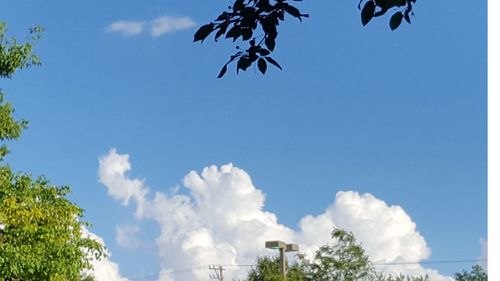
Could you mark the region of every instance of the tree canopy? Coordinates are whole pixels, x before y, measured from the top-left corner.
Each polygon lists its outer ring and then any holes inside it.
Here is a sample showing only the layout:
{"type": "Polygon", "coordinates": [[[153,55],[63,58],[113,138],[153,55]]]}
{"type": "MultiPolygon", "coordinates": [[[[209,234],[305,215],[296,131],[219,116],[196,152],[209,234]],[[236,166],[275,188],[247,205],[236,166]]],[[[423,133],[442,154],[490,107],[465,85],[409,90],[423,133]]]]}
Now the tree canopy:
{"type": "Polygon", "coordinates": [[[41,36],[43,29],[40,25],[29,29],[28,41],[21,44],[13,37],[7,37],[6,33],[7,29],[7,23],[0,21],[0,77],[4,77],[10,78],[16,70],[28,67],[32,65],[40,65],[41,63],[39,58],[33,51],[33,45],[41,36]]]}
{"type": "MultiPolygon", "coordinates": [[[[255,268],[250,271],[248,276],[247,281],[282,281],[282,276],[280,272],[279,257],[258,257],[255,268]]],[[[305,281],[305,273],[301,266],[297,262],[290,265],[286,261],[286,266],[287,270],[286,274],[287,276],[287,281],[305,281]]]]}
{"type": "MultiPolygon", "coordinates": [[[[239,39],[249,45],[247,49],[241,49],[237,46],[237,52],[233,54],[219,72],[218,78],[224,76],[230,63],[236,62],[236,72],[247,70],[256,61],[260,72],[265,75],[268,63],[282,70],[281,65],[269,55],[275,50],[280,23],[285,21],[285,17],[291,16],[301,21],[310,15],[302,12],[291,3],[302,1],[300,0],[234,0],[233,4],[224,11],[213,21],[200,27],[194,35],[194,42],[203,42],[210,34],[215,33],[214,38],[216,42],[220,38],[230,39],[234,42],[239,39]]],[[[397,29],[404,19],[407,23],[411,23],[411,17],[413,13],[413,5],[417,0],[359,0],[358,7],[361,12],[361,25],[366,25],[375,17],[384,16],[389,10],[394,12],[390,18],[389,23],[391,30],[397,29]]]]}
{"type": "Polygon", "coordinates": [[[323,245],[316,251],[311,260],[302,255],[299,259],[306,273],[306,280],[323,281],[352,281],[361,280],[372,273],[371,263],[368,256],[365,251],[356,240],[353,234],[344,230],[338,229],[332,230],[332,237],[334,243],[323,245]]]}
{"type": "MultiPolygon", "coordinates": [[[[396,276],[388,275],[376,271],[360,243],[357,242],[352,232],[339,229],[332,230],[332,238],[333,242],[322,246],[310,257],[303,254],[298,254],[296,260],[288,269],[286,273],[288,281],[429,281],[428,276],[409,276],[401,274],[396,276]]],[[[259,257],[256,263],[256,267],[251,269],[246,281],[283,281],[281,274],[280,276],[279,258],[259,257]]],[[[473,281],[484,281],[474,279],[473,281]]],[[[462,281],[472,281],[467,279],[462,281]]]]}
{"type": "Polygon", "coordinates": [[[455,280],[458,281],[487,281],[487,274],[482,267],[478,265],[474,265],[471,270],[470,272],[465,270],[464,271],[455,273],[455,280]]]}
{"type": "MultiPolygon", "coordinates": [[[[27,122],[23,120],[15,120],[12,115],[14,110],[11,104],[4,99],[4,93],[0,91],[0,141],[2,145],[0,149],[0,280],[62,280],[81,280],[82,271],[91,268],[90,262],[92,258],[99,259],[104,253],[103,246],[94,240],[83,236],[84,228],[90,224],[83,221],[83,210],[65,197],[70,193],[70,188],[66,186],[61,187],[50,184],[48,180],[42,177],[34,178],[28,174],[15,172],[3,161],[8,152],[6,142],[20,137],[21,133],[27,126],[27,122]]],[[[30,35],[28,43],[20,44],[13,38],[6,38],[6,24],[0,21],[0,78],[11,78],[15,71],[21,68],[41,64],[38,58],[32,51],[32,43],[40,37],[41,28],[30,29],[30,35]]]]}

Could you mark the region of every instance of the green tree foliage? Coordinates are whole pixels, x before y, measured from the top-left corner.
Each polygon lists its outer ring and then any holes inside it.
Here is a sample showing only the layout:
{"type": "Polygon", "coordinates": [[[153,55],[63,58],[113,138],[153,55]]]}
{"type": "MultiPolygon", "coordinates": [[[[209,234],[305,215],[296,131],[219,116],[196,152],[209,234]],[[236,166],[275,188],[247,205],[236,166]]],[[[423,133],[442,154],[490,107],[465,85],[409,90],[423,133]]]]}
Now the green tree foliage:
{"type": "Polygon", "coordinates": [[[5,143],[5,141],[16,139],[20,137],[21,133],[27,126],[27,122],[23,120],[18,121],[14,119],[12,115],[14,111],[12,106],[9,102],[5,102],[4,97],[4,93],[0,90],[0,143],[1,141],[0,150],[0,163],[8,153],[8,149],[5,143]]]}
{"type": "MultiPolygon", "coordinates": [[[[94,240],[82,236],[83,228],[89,224],[82,221],[83,210],[66,198],[70,191],[69,187],[60,187],[52,185],[45,179],[41,177],[36,179],[27,174],[13,172],[9,166],[4,163],[4,158],[8,152],[5,142],[11,140],[19,138],[22,131],[27,125],[26,121],[17,121],[12,117],[13,109],[12,105],[4,100],[4,94],[0,92],[0,141],[2,145],[0,149],[0,280],[40,281],[51,280],[79,280],[86,277],[81,276],[82,271],[91,268],[90,259],[94,258],[99,259],[104,253],[103,246],[94,240]]],[[[38,58],[33,54],[31,49],[32,43],[18,44],[15,39],[6,39],[5,33],[6,27],[5,23],[0,23],[0,77],[10,78],[16,70],[34,64],[39,64],[38,58]]],[[[32,35],[41,29],[33,29],[30,36],[30,40],[38,39],[39,35],[32,35]]]]}
{"type": "Polygon", "coordinates": [[[487,274],[482,267],[478,265],[474,265],[471,271],[470,272],[463,270],[465,271],[455,273],[455,280],[458,281],[487,281],[488,279],[487,274]]]}
{"type": "Polygon", "coordinates": [[[14,174],[9,167],[3,166],[0,170],[0,220],[3,224],[0,239],[0,276],[4,278],[15,278],[23,280],[78,280],[82,269],[92,268],[88,259],[92,257],[100,258],[102,251],[102,246],[97,242],[88,238],[82,238],[82,227],[88,224],[79,221],[83,214],[83,210],[65,198],[70,191],[69,187],[59,187],[51,185],[48,181],[42,178],[34,179],[25,174],[14,174]]]}
{"type": "Polygon", "coordinates": [[[306,280],[317,281],[350,281],[363,280],[370,276],[372,269],[371,263],[362,246],[356,242],[354,235],[350,232],[335,228],[332,232],[332,237],[334,243],[325,245],[319,248],[315,253],[311,261],[302,256],[299,257],[306,274],[306,280]]]}
{"type": "Polygon", "coordinates": [[[429,277],[427,275],[425,276],[415,276],[417,277],[411,276],[406,276],[401,274],[399,275],[394,276],[390,275],[385,275],[380,273],[376,273],[372,275],[374,276],[369,280],[374,281],[429,281],[429,277]]]}
{"type": "Polygon", "coordinates": [[[40,65],[40,59],[32,51],[34,42],[36,42],[40,37],[43,30],[42,28],[38,26],[30,29],[29,32],[28,41],[20,45],[15,38],[6,36],[7,26],[5,22],[0,21],[0,77],[5,77],[10,78],[15,71],[32,65],[40,65]]]}
{"type": "MultiPolygon", "coordinates": [[[[280,272],[279,257],[275,257],[271,258],[267,257],[259,257],[257,260],[257,266],[250,271],[248,276],[247,281],[282,281],[282,276],[280,272]]],[[[305,274],[299,264],[295,263],[289,266],[286,262],[287,274],[287,281],[305,281],[305,274]]]]}
{"type": "MultiPolygon", "coordinates": [[[[333,243],[322,246],[309,258],[302,254],[297,255],[297,261],[287,268],[287,280],[290,281],[429,281],[428,276],[417,276],[415,277],[403,275],[392,276],[383,274],[375,270],[367,255],[361,245],[357,243],[353,234],[344,230],[338,229],[334,229],[332,232],[333,243]]],[[[247,281],[282,281],[282,276],[280,275],[279,258],[261,257],[257,259],[257,265],[249,273],[247,281]]],[[[467,279],[460,281],[470,281],[467,279]]]]}
{"type": "MultiPolygon", "coordinates": [[[[224,76],[230,63],[236,62],[236,72],[248,69],[255,61],[261,74],[266,74],[267,65],[270,64],[282,70],[282,67],[270,55],[275,49],[279,26],[281,22],[285,21],[285,17],[291,16],[301,21],[310,16],[300,11],[297,7],[291,4],[302,0],[234,0],[233,4],[224,11],[213,21],[200,27],[194,35],[194,42],[202,42],[213,32],[215,41],[221,38],[229,39],[234,42],[239,39],[243,42],[248,42],[248,48],[244,50],[237,46],[238,51],[230,57],[229,61],[221,69],[218,78],[224,76]]],[[[413,5],[417,0],[360,0],[358,7],[361,11],[361,25],[366,25],[375,17],[379,17],[390,11],[395,11],[388,22],[391,30],[398,29],[403,19],[408,23],[412,23],[410,18],[413,14],[413,5]]]]}

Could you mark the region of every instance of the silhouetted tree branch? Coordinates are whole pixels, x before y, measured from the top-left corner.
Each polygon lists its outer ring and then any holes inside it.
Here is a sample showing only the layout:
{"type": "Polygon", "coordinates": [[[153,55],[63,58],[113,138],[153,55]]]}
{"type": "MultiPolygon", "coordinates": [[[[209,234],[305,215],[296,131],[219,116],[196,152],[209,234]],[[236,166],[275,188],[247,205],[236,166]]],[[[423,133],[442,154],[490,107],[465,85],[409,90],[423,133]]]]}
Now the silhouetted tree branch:
{"type": "MultiPolygon", "coordinates": [[[[213,21],[200,27],[194,35],[194,42],[203,42],[211,33],[215,33],[214,38],[216,42],[219,38],[230,39],[234,42],[239,39],[249,42],[248,48],[243,50],[236,46],[238,51],[230,57],[219,72],[218,78],[224,76],[230,63],[236,62],[236,72],[248,69],[255,61],[261,74],[266,74],[268,63],[282,70],[279,63],[269,55],[275,50],[280,22],[284,21],[287,14],[301,21],[310,15],[301,12],[298,8],[291,4],[302,0],[235,0],[232,6],[222,13],[213,21]],[[262,33],[256,35],[260,31],[262,33]]],[[[361,22],[364,26],[375,17],[383,16],[389,10],[395,11],[388,22],[391,30],[397,29],[404,19],[407,23],[411,23],[410,16],[414,15],[412,9],[416,0],[360,0],[358,7],[361,12],[361,22]]]]}

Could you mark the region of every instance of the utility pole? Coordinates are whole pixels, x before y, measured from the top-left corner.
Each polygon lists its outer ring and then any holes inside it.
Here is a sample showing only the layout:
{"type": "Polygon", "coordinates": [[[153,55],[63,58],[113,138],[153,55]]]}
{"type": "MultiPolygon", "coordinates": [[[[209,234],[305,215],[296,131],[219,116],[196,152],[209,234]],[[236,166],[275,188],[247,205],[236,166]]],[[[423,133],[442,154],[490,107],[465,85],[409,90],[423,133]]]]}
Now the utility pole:
{"type": "Polygon", "coordinates": [[[289,252],[298,251],[299,249],[298,245],[296,244],[286,244],[285,242],[281,241],[266,241],[265,243],[265,247],[271,249],[277,249],[279,250],[280,258],[280,272],[282,276],[282,281],[286,281],[286,260],[285,252],[289,252]]]}
{"type": "Polygon", "coordinates": [[[283,281],[286,281],[286,261],[285,252],[285,248],[279,248],[280,260],[280,272],[283,278],[283,281]]]}
{"type": "Polygon", "coordinates": [[[209,276],[211,279],[215,279],[219,281],[223,281],[224,280],[223,275],[223,271],[225,270],[221,265],[215,266],[217,265],[210,265],[209,268],[209,270],[213,270],[214,272],[213,274],[209,274],[209,276]]]}

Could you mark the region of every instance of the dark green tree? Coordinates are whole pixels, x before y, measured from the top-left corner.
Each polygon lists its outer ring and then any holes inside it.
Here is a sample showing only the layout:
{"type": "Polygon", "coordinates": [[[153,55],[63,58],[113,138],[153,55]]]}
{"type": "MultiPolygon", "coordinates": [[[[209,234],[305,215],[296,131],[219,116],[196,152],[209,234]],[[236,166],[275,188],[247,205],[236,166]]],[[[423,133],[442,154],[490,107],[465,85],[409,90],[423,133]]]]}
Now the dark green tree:
{"type": "MultiPolygon", "coordinates": [[[[44,177],[34,178],[27,174],[14,172],[4,161],[8,151],[6,142],[20,137],[21,133],[27,126],[27,122],[22,120],[15,120],[12,115],[14,110],[11,104],[5,101],[4,94],[0,89],[0,247],[0,281],[14,280],[25,281],[44,281],[48,280],[61,281],[86,279],[81,273],[86,269],[91,269],[91,258],[99,259],[104,253],[103,246],[94,240],[82,236],[84,227],[90,225],[83,221],[83,210],[66,198],[70,191],[70,187],[60,187],[52,185],[44,177]]],[[[15,71],[21,68],[40,64],[39,60],[32,52],[32,43],[40,37],[41,28],[31,29],[28,43],[19,44],[14,38],[6,38],[6,24],[0,21],[0,78],[11,78],[15,71]]]]}
{"type": "MultiPolygon", "coordinates": [[[[202,42],[213,32],[215,41],[221,38],[229,39],[234,42],[239,39],[243,42],[248,42],[248,49],[241,49],[237,46],[238,51],[230,57],[229,61],[223,66],[218,76],[219,79],[225,74],[230,63],[236,62],[236,72],[246,69],[256,62],[260,73],[265,74],[268,64],[273,65],[278,68],[283,69],[270,55],[275,49],[280,24],[288,15],[301,21],[310,16],[302,12],[292,4],[302,0],[234,0],[233,4],[213,21],[200,27],[194,35],[194,42],[202,42]]],[[[407,23],[411,23],[410,17],[413,13],[413,5],[417,0],[359,0],[358,7],[361,11],[361,25],[366,25],[375,17],[379,17],[390,11],[394,12],[389,21],[389,25],[392,30],[397,29],[404,19],[407,23]]]]}
{"type": "Polygon", "coordinates": [[[455,273],[455,280],[458,281],[487,281],[488,279],[487,274],[484,270],[480,265],[474,265],[471,271],[469,272],[465,270],[464,271],[455,273]]]}
{"type": "Polygon", "coordinates": [[[415,276],[417,277],[402,275],[403,274],[392,276],[394,275],[386,275],[379,273],[375,273],[372,278],[371,281],[429,281],[429,277],[427,275],[425,276],[415,276]]]}
{"type": "MultiPolygon", "coordinates": [[[[248,276],[247,281],[282,281],[282,276],[280,272],[279,257],[259,257],[257,260],[257,266],[250,271],[248,276]]],[[[287,275],[287,281],[305,281],[305,274],[299,264],[295,263],[290,265],[286,261],[287,275]]]]}
{"type": "Polygon", "coordinates": [[[322,246],[317,250],[310,261],[302,255],[298,257],[301,262],[301,265],[306,274],[306,280],[315,281],[349,281],[364,280],[371,276],[373,270],[368,256],[360,244],[356,242],[353,233],[338,229],[334,229],[332,232],[333,243],[322,246]]]}
{"type": "MultiPolygon", "coordinates": [[[[287,266],[287,280],[292,281],[395,281],[429,281],[428,276],[414,276],[399,275],[393,276],[384,274],[376,271],[373,266],[361,245],[357,243],[353,234],[344,230],[338,229],[334,229],[332,232],[333,243],[327,244],[321,247],[309,258],[303,254],[298,254],[296,261],[291,266],[287,266]]],[[[259,257],[257,260],[257,265],[249,273],[247,281],[282,281],[279,265],[279,258],[259,257]]]]}

